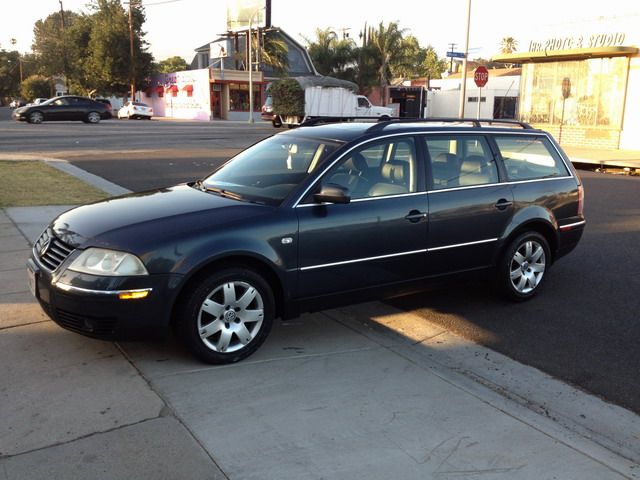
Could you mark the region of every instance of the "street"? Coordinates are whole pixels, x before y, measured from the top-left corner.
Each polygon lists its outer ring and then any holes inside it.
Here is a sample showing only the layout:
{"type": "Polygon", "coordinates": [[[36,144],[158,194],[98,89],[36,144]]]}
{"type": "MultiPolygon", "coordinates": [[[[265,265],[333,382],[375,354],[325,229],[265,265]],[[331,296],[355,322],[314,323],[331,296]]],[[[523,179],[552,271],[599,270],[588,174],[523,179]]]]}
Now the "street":
{"type": "MultiPolygon", "coordinates": [[[[507,303],[496,297],[489,286],[481,282],[447,285],[422,294],[393,299],[388,303],[403,310],[410,311],[464,337],[559,378],[616,404],[640,413],[640,384],[636,381],[640,367],[640,324],[637,319],[640,308],[640,257],[636,251],[640,242],[640,178],[598,174],[580,171],[585,184],[587,229],[577,250],[554,265],[544,290],[534,300],[521,304],[507,303]]],[[[65,159],[85,170],[131,190],[138,191],[174,184],[203,176],[240,149],[278,131],[265,122],[252,125],[227,122],[209,123],[158,121],[106,121],[96,125],[63,122],[32,125],[10,121],[4,107],[0,112],[0,154],[36,155],[41,157],[65,159]]]]}

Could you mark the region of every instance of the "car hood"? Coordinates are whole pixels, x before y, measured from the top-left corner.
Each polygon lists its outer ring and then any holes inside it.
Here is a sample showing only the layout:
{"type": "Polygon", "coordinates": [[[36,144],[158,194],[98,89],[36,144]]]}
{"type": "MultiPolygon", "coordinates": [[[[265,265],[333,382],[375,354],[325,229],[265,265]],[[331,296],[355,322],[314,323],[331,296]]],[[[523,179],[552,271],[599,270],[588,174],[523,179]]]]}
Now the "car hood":
{"type": "Polygon", "coordinates": [[[210,230],[271,212],[275,207],[253,204],[223,197],[185,185],[126,195],[75,208],[64,213],[54,220],[52,227],[57,237],[67,244],[77,248],[96,246],[134,251],[140,248],[145,249],[154,243],[160,243],[168,239],[182,237],[197,230],[210,230]]]}

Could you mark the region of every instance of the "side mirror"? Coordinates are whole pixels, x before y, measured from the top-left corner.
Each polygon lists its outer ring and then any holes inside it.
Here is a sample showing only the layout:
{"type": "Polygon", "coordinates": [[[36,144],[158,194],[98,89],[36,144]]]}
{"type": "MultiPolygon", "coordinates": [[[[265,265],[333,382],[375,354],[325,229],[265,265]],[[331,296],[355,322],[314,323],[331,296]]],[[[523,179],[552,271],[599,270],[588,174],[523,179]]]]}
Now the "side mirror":
{"type": "Polygon", "coordinates": [[[343,187],[334,184],[330,184],[322,187],[320,191],[314,195],[314,201],[318,203],[324,203],[345,204],[350,203],[351,198],[349,194],[348,195],[348,190],[343,187]]]}

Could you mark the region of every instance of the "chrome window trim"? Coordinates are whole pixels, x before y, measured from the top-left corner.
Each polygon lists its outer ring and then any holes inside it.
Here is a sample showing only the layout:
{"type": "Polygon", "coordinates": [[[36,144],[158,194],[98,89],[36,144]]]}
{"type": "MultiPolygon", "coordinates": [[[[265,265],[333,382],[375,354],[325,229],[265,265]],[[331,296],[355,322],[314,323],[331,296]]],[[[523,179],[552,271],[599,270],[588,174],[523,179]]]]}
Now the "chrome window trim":
{"type": "Polygon", "coordinates": [[[558,180],[565,179],[570,179],[574,177],[570,176],[564,176],[562,177],[554,177],[528,180],[512,181],[501,182],[495,183],[474,185],[468,186],[458,187],[454,187],[443,189],[428,190],[427,193],[429,194],[433,194],[441,192],[447,192],[451,191],[472,189],[486,187],[491,187],[500,186],[521,184],[538,182],[558,180]]]}
{"type": "Polygon", "coordinates": [[[411,193],[359,199],[352,200],[353,202],[366,201],[399,197],[459,190],[502,185],[510,185],[575,178],[573,174],[573,170],[568,166],[564,156],[561,152],[548,133],[543,131],[527,131],[483,132],[479,130],[467,131],[445,130],[443,131],[419,131],[396,133],[365,140],[355,145],[345,152],[324,169],[310,186],[297,198],[292,207],[293,208],[301,207],[302,208],[321,205],[329,205],[329,203],[315,204],[300,204],[301,201],[316,184],[326,173],[331,168],[338,162],[355,149],[367,143],[395,137],[408,136],[414,137],[419,136],[452,135],[452,134],[465,135],[483,135],[504,136],[515,135],[537,137],[543,137],[547,139],[562,161],[568,173],[566,176],[558,177],[536,179],[511,181],[507,180],[502,182],[444,189],[436,189],[411,193]]]}
{"type": "Polygon", "coordinates": [[[498,238],[493,238],[477,241],[443,246],[410,251],[384,255],[379,256],[369,257],[330,263],[300,267],[298,271],[306,271],[316,269],[363,262],[391,258],[401,256],[423,253],[467,246],[489,243],[498,241],[498,238]]]}
{"type": "MultiPolygon", "coordinates": [[[[426,191],[420,191],[422,192],[417,192],[402,194],[389,195],[370,197],[361,198],[355,199],[350,201],[350,203],[356,203],[394,198],[408,197],[426,195],[430,192],[426,191]]],[[[334,205],[333,203],[323,202],[322,203],[302,204],[296,206],[295,208],[303,208],[319,206],[334,205]]]]}
{"type": "Polygon", "coordinates": [[[53,282],[52,285],[57,288],[63,291],[68,292],[84,294],[89,295],[100,295],[111,296],[123,294],[150,292],[154,289],[150,288],[136,289],[126,290],[96,290],[77,287],[67,284],[60,282],[53,282]]]}

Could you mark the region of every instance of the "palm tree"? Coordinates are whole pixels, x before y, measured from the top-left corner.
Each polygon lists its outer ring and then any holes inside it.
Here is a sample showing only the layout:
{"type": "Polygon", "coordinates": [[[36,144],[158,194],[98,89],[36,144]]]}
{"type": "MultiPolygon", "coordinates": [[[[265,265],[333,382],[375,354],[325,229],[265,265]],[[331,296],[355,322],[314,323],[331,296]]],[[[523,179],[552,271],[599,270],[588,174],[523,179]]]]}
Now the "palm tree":
{"type": "Polygon", "coordinates": [[[405,48],[402,48],[405,29],[400,29],[397,22],[390,22],[387,27],[381,22],[377,30],[372,30],[368,36],[368,43],[366,47],[373,56],[373,59],[377,67],[377,72],[379,85],[383,94],[389,83],[391,75],[391,69],[404,61],[405,48]]]}
{"type": "Polygon", "coordinates": [[[509,54],[514,53],[517,49],[517,44],[518,42],[513,37],[509,36],[510,37],[505,37],[501,40],[500,44],[502,54],[509,54]]]}
{"type": "Polygon", "coordinates": [[[312,41],[306,38],[305,39],[308,44],[307,50],[317,71],[321,74],[349,80],[354,80],[354,69],[356,62],[356,46],[354,40],[347,38],[341,40],[335,32],[328,28],[326,29],[316,29],[316,39],[312,41]]]}

